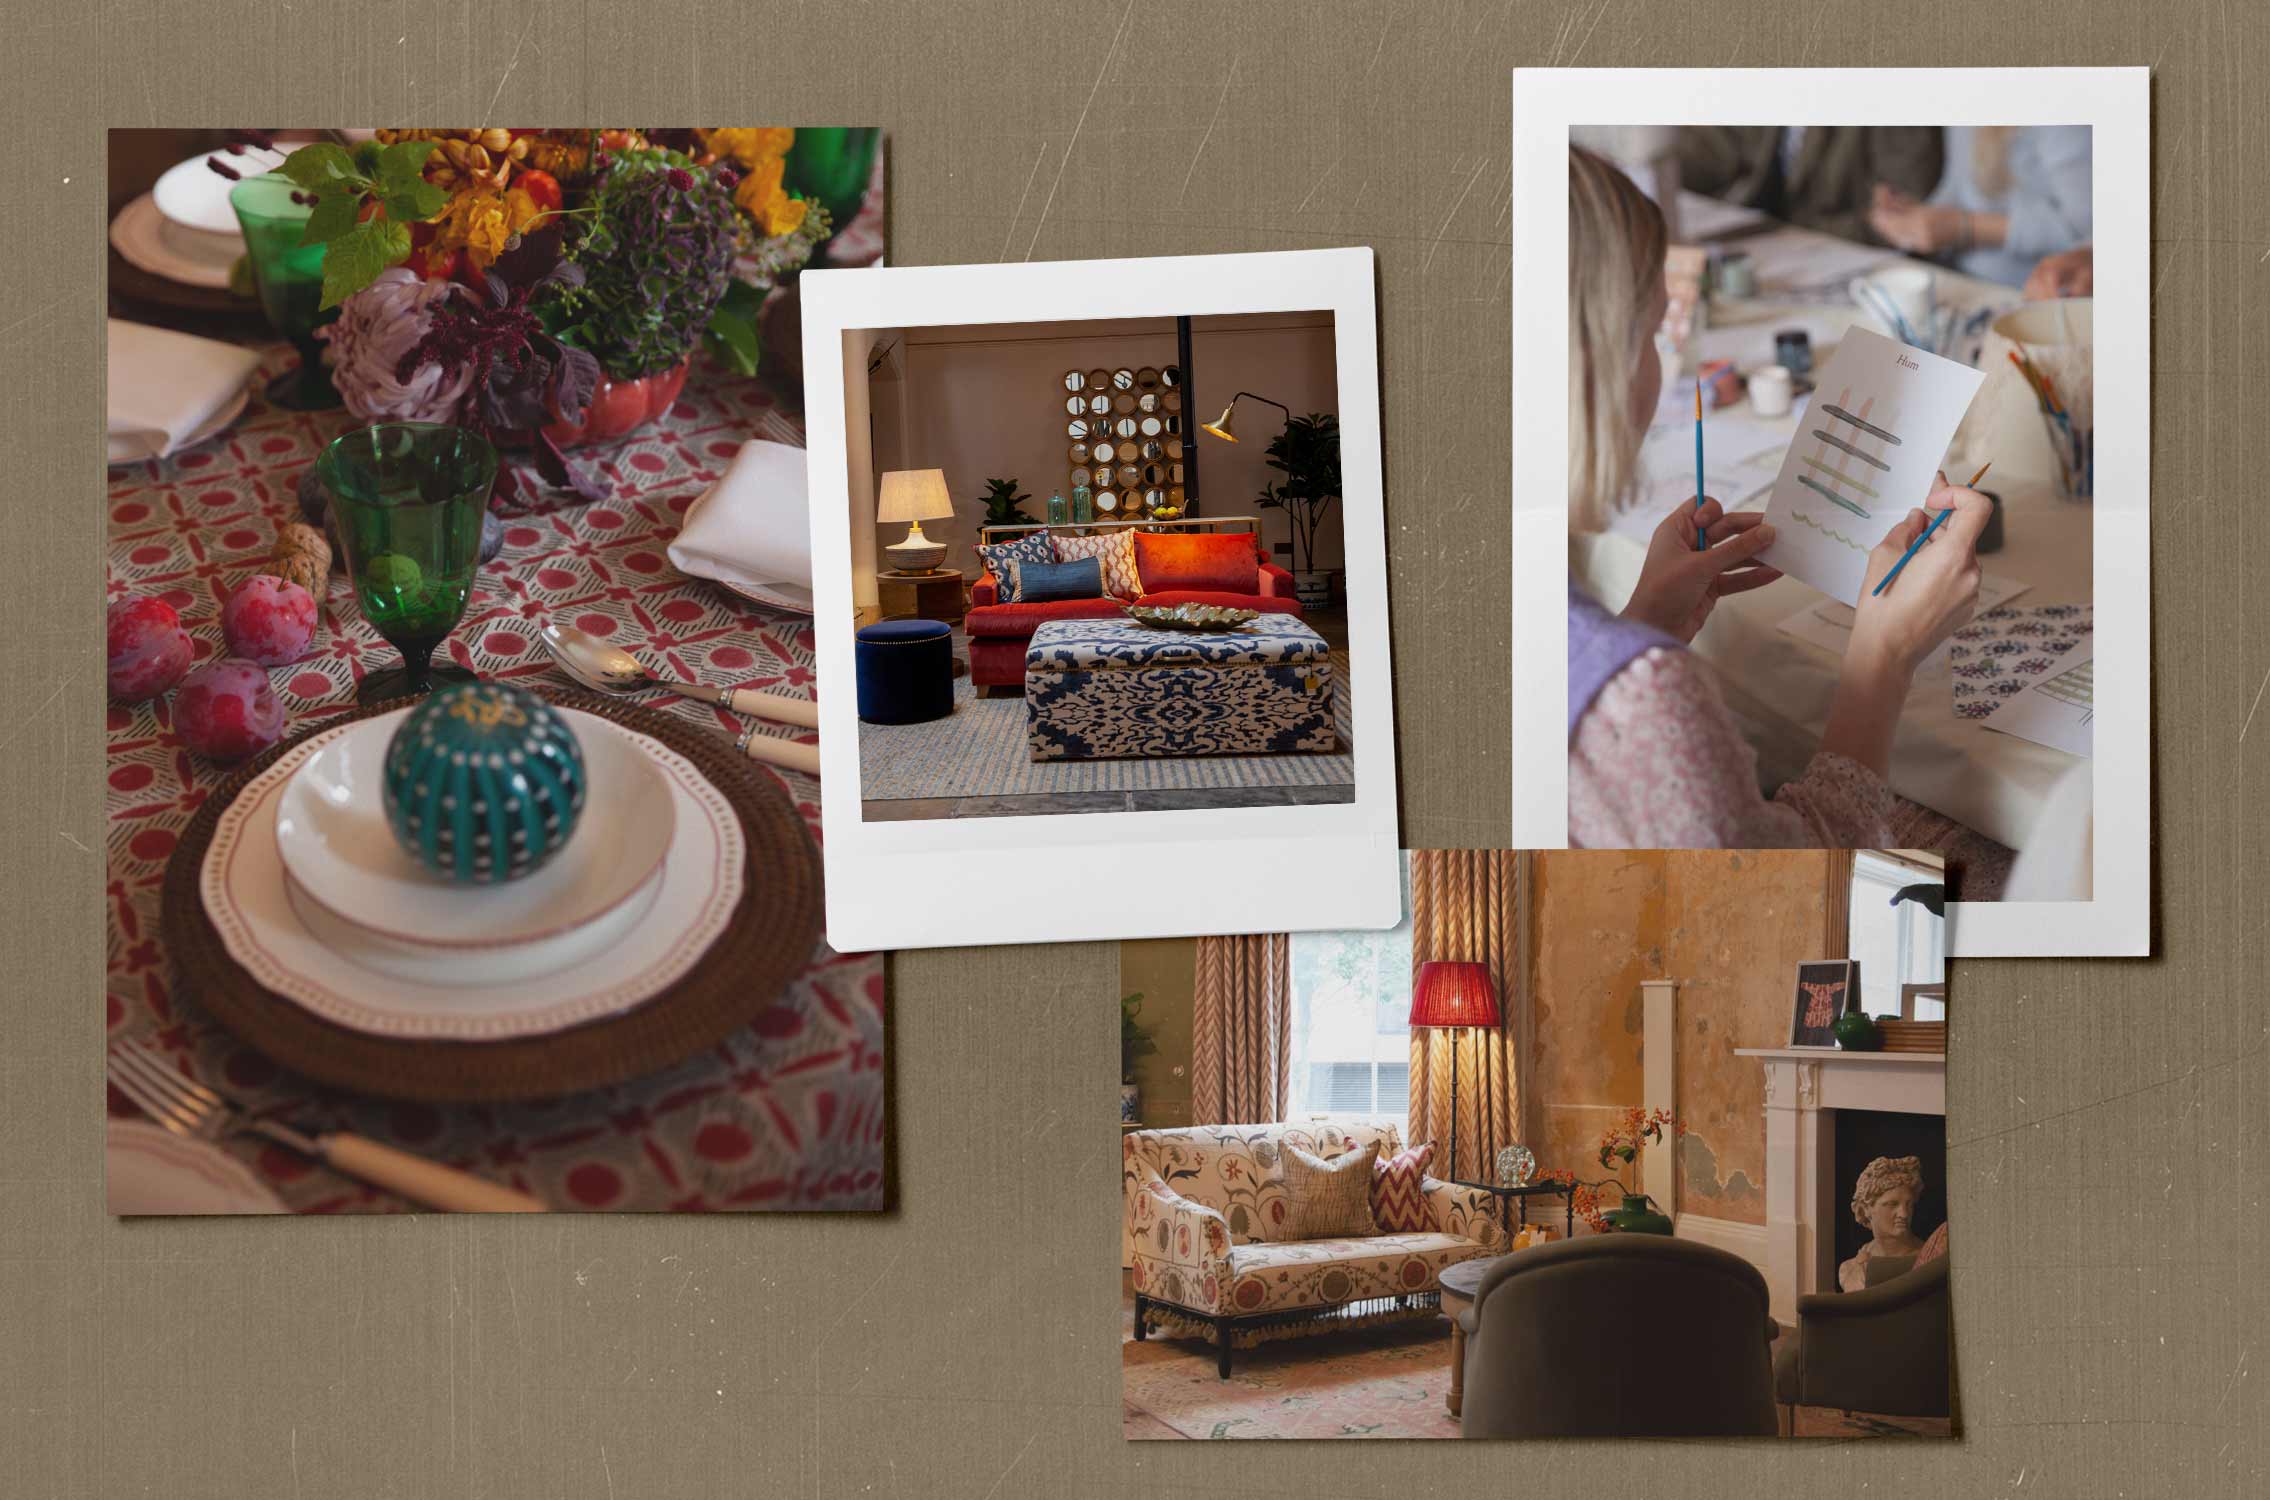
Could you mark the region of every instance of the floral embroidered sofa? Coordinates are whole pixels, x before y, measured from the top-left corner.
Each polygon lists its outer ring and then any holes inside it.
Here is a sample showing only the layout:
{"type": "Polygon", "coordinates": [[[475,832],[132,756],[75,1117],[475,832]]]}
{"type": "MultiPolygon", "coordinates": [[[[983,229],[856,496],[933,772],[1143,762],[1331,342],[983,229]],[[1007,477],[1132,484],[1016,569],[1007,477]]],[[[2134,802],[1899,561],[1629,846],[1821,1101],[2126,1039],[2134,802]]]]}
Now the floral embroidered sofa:
{"type": "Polygon", "coordinates": [[[1226,1125],[1128,1133],[1122,1140],[1124,1210],[1130,1236],[1137,1340],[1156,1332],[1183,1337],[1213,1337],[1221,1377],[1229,1376],[1232,1345],[1436,1313],[1442,1270],[1461,1261],[1504,1252],[1507,1243],[1491,1195],[1427,1177],[1422,1194],[1433,1220],[1430,1230],[1337,1239],[1287,1241],[1271,1238],[1286,1216],[1281,1152],[1291,1144],[1327,1160],[1377,1141],[1382,1160],[1402,1149],[1394,1127],[1317,1124],[1226,1125]]]}

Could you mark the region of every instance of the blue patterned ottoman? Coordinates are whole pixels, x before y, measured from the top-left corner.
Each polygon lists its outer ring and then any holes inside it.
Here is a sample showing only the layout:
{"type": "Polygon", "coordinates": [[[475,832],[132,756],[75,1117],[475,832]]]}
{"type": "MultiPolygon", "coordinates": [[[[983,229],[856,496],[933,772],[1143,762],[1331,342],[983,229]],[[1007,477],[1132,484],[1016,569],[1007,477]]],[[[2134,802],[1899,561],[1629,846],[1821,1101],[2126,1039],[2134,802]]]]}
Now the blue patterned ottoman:
{"type": "Polygon", "coordinates": [[[1031,756],[1035,761],[1137,757],[1330,752],[1337,749],[1331,667],[1325,641],[1293,615],[1265,614],[1235,631],[1197,633],[1148,628],[1130,619],[1044,622],[1032,636],[1025,660],[1025,695],[1031,756]]]}

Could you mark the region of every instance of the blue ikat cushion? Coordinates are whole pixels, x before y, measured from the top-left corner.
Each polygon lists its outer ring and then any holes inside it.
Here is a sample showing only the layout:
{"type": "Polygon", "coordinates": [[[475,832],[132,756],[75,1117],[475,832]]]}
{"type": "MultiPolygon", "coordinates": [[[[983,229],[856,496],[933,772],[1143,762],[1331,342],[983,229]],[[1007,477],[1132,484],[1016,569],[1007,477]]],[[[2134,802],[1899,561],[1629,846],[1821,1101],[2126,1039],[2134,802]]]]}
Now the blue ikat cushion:
{"type": "Polygon", "coordinates": [[[976,545],[975,552],[999,585],[998,603],[1009,603],[1018,601],[1016,574],[1010,563],[1053,563],[1055,558],[1049,532],[1042,530],[1026,534],[1011,542],[976,545]]]}

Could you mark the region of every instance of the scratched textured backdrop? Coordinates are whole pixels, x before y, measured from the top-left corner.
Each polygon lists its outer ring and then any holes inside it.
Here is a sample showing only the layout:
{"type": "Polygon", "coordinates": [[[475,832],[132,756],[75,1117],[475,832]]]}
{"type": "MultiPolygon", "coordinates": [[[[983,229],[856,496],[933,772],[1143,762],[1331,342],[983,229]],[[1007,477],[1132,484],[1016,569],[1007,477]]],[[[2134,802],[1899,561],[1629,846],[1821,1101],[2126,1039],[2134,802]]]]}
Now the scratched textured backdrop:
{"type": "Polygon", "coordinates": [[[0,1494],[81,1497],[1157,1496],[1329,1497],[1501,1491],[1797,1497],[1849,1492],[2234,1497],[2268,1493],[2270,1112],[2263,1009],[2270,776],[2270,617],[2256,589],[2270,534],[2257,454],[2270,385],[2269,27],[2259,6],[2219,2],[1861,3],[1399,0],[1262,9],[1187,0],[1112,0],[984,14],[965,6],[518,5],[222,0],[193,5],[6,3],[0,192],[10,248],[0,285],[0,494],[4,494],[0,964],[0,1494]],[[899,1211],[883,1219],[113,1223],[101,1211],[100,1176],[100,281],[104,125],[740,117],[881,122],[893,133],[892,257],[910,263],[1373,244],[1378,251],[1405,830],[1414,843],[1495,843],[1506,828],[1508,81],[1514,64],[2155,64],[2156,522],[2160,957],[2143,962],[1964,964],[1951,1104],[1952,1216],[1963,1225],[1955,1304],[1967,1439],[1947,1445],[1178,1448],[1119,1440],[1111,946],[908,957],[895,965],[899,1211]]]}

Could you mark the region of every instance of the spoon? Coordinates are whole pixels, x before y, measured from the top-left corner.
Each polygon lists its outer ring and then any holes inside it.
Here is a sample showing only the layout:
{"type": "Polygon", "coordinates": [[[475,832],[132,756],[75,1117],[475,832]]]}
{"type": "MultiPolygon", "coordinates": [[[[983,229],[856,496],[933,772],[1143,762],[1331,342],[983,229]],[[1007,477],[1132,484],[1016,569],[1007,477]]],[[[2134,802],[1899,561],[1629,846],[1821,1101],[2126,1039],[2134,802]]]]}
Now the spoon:
{"type": "Polygon", "coordinates": [[[574,626],[562,626],[547,622],[538,631],[539,644],[572,676],[598,690],[616,692],[636,691],[648,686],[659,687],[683,697],[728,708],[735,712],[808,728],[818,728],[817,706],[811,700],[751,689],[735,689],[663,678],[645,668],[635,656],[574,626]]]}
{"type": "MultiPolygon", "coordinates": [[[[746,690],[737,693],[690,684],[682,688],[648,675],[629,654],[607,646],[573,627],[562,630],[546,624],[539,632],[538,641],[570,678],[597,692],[630,693],[657,684],[705,702],[716,702],[743,712],[741,699],[775,700],[799,705],[809,715],[812,704],[746,690]],[[628,678],[619,673],[608,675],[590,669],[562,643],[552,637],[579,637],[607,653],[629,662],[636,675],[628,678]]],[[[750,758],[817,777],[821,774],[818,748],[759,733],[753,722],[736,738],[735,747],[750,758]]]]}

